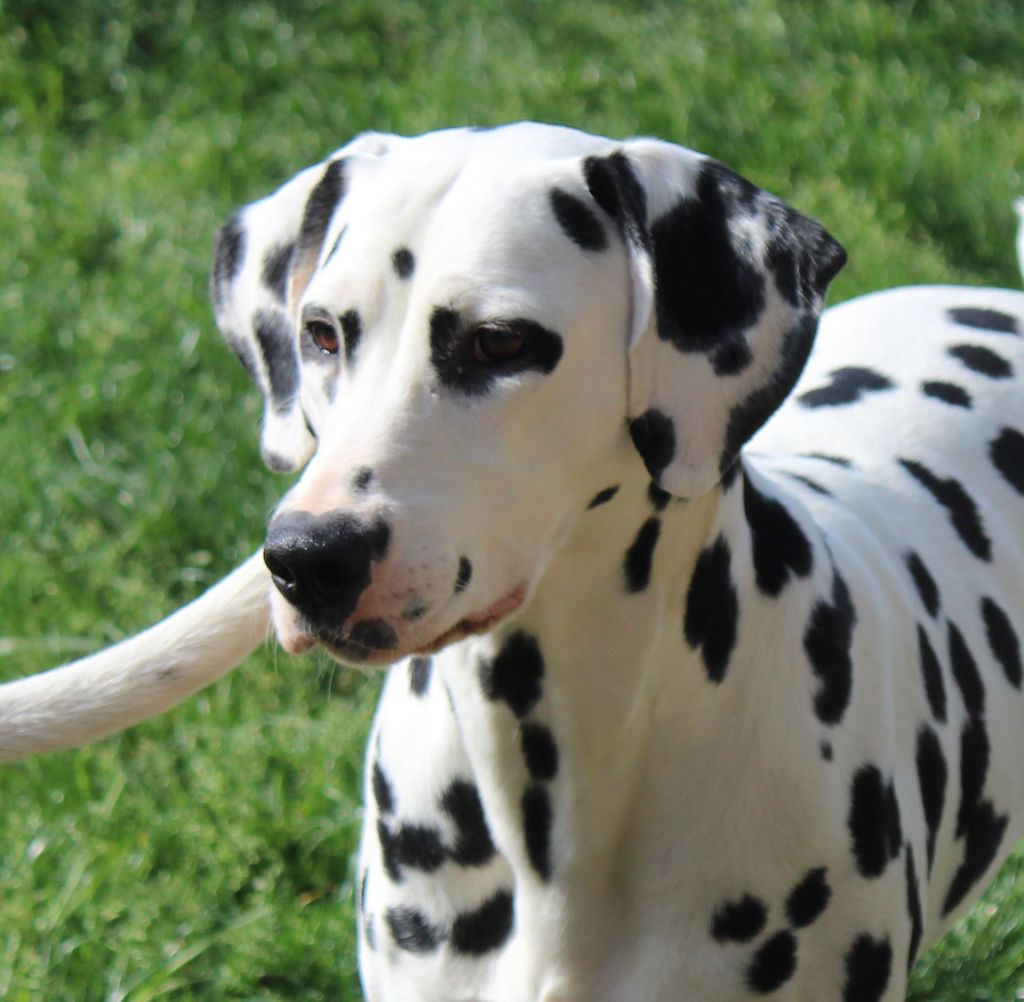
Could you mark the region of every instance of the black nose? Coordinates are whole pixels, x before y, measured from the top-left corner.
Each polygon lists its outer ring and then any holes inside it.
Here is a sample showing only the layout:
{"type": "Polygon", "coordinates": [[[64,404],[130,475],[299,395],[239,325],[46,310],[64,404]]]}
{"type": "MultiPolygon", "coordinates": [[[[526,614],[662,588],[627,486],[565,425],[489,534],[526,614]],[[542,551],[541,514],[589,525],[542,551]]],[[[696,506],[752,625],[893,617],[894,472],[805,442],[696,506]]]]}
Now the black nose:
{"type": "Polygon", "coordinates": [[[271,521],[264,547],[264,558],[278,591],[315,625],[340,627],[352,612],[360,596],[370,583],[372,563],[383,558],[387,549],[390,533],[387,523],[379,520],[373,522],[345,513],[312,514],[301,510],[281,513],[271,521]]]}

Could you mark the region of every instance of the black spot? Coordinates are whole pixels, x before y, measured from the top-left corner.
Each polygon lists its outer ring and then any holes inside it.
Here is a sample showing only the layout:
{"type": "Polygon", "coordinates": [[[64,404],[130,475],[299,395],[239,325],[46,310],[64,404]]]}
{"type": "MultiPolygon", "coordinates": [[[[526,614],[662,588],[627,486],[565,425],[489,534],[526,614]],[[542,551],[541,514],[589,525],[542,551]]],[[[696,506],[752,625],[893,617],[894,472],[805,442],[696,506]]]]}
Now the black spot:
{"type": "Polygon", "coordinates": [[[398,638],[394,629],[385,621],[381,619],[366,619],[354,624],[345,640],[348,645],[353,645],[366,651],[382,651],[393,650],[398,644],[398,638]]]}
{"type": "Polygon", "coordinates": [[[590,251],[600,251],[607,247],[607,239],[603,226],[594,212],[580,199],[556,187],[550,191],[550,203],[555,216],[566,236],[582,249],[590,251]]]}
{"type": "Polygon", "coordinates": [[[353,475],[351,483],[354,492],[361,493],[365,492],[373,482],[374,476],[373,470],[368,467],[362,467],[353,475]]]}
{"type": "Polygon", "coordinates": [[[329,224],[338,205],[345,193],[346,184],[344,160],[338,159],[329,163],[320,179],[312,190],[305,206],[297,243],[297,261],[320,248],[324,240],[329,224]]]}
{"type": "Polygon", "coordinates": [[[215,237],[214,266],[211,278],[211,293],[215,306],[219,309],[223,305],[226,285],[233,281],[238,275],[244,262],[247,240],[247,234],[239,215],[234,215],[219,229],[215,237]]]}
{"type": "Polygon", "coordinates": [[[864,878],[874,878],[882,875],[892,858],[898,855],[900,826],[895,794],[891,784],[886,785],[879,769],[873,765],[865,765],[857,771],[852,781],[848,822],[854,856],[858,870],[864,878]]]}
{"type": "Polygon", "coordinates": [[[620,150],[608,156],[587,158],[584,163],[584,175],[588,190],[598,205],[616,221],[624,240],[633,247],[640,250],[649,251],[650,241],[646,226],[646,194],[628,159],[620,150]]]}
{"type": "Polygon", "coordinates": [[[394,941],[399,948],[408,952],[419,954],[429,953],[436,949],[444,938],[442,931],[432,926],[422,913],[412,907],[396,907],[387,909],[386,920],[394,941]]]}
{"type": "Polygon", "coordinates": [[[998,437],[989,444],[989,453],[991,460],[1005,480],[1020,494],[1024,496],[1024,435],[1012,428],[1004,428],[998,437]]]}
{"type": "Polygon", "coordinates": [[[656,511],[661,512],[667,507],[671,500],[671,495],[652,481],[648,486],[648,499],[656,511]]]}
{"type": "Polygon", "coordinates": [[[985,712],[985,690],[975,661],[959,629],[950,621],[948,625],[948,637],[950,661],[954,678],[960,690],[968,715],[979,716],[985,712]]]}
{"type": "Polygon", "coordinates": [[[550,799],[545,788],[535,783],[527,787],[522,799],[522,808],[524,824],[524,836],[527,853],[533,867],[542,880],[547,881],[551,875],[551,866],[550,851],[551,845],[552,811],[550,799]]]}
{"type": "Polygon", "coordinates": [[[980,345],[966,344],[952,346],[948,350],[949,354],[961,361],[965,366],[975,372],[993,379],[1001,379],[1008,378],[1013,375],[1013,368],[1007,360],[993,351],[980,345]]]}
{"type": "Polygon", "coordinates": [[[727,492],[733,487],[742,468],[742,463],[737,456],[736,459],[720,471],[720,475],[719,486],[723,492],[727,492]]]}
{"type": "Polygon", "coordinates": [[[607,503],[615,496],[620,488],[616,485],[604,489],[597,493],[587,506],[589,510],[607,503]]]}
{"type": "Polygon", "coordinates": [[[996,858],[1009,821],[1008,815],[997,815],[992,802],[985,800],[978,806],[966,835],[964,854],[964,859],[953,878],[943,905],[943,917],[947,916],[962,903],[974,885],[979,881],[996,858]]]}
{"type": "Polygon", "coordinates": [[[523,348],[506,362],[481,362],[476,356],[474,328],[465,328],[457,311],[447,307],[436,307],[429,320],[431,362],[441,385],[447,389],[465,396],[476,396],[487,393],[500,379],[532,371],[547,374],[554,370],[561,358],[563,350],[562,337],[532,320],[522,318],[509,318],[494,322],[490,325],[523,336],[523,348]]]}
{"type": "Polygon", "coordinates": [[[299,374],[298,361],[293,341],[291,325],[284,313],[278,310],[260,310],[256,311],[253,318],[253,330],[260,348],[269,378],[271,399],[279,412],[288,408],[297,394],[299,374]]]}
{"type": "Polygon", "coordinates": [[[465,590],[471,581],[473,570],[472,564],[468,557],[462,556],[459,561],[454,588],[454,594],[458,594],[465,590]]]}
{"type": "Polygon", "coordinates": [[[833,571],[832,602],[820,599],[814,603],[804,637],[804,648],[819,684],[814,701],[815,712],[823,723],[832,726],[840,722],[850,701],[853,681],[851,650],[853,631],[857,620],[855,611],[847,586],[838,571],[833,571]]]}
{"type": "Polygon", "coordinates": [[[488,699],[505,701],[519,718],[525,716],[540,699],[542,691],[541,682],[544,672],[544,662],[540,648],[535,638],[522,631],[516,631],[506,639],[501,649],[492,661],[481,662],[480,673],[483,690],[488,699]]]}
{"type": "Polygon", "coordinates": [[[379,812],[383,814],[388,814],[394,811],[394,799],[390,783],[382,769],[378,759],[374,764],[372,770],[372,784],[375,801],[379,812]]]}
{"type": "Polygon", "coordinates": [[[767,919],[767,906],[758,898],[746,893],[741,899],[733,901],[725,901],[716,908],[712,918],[711,935],[718,942],[734,942],[743,943],[751,941],[764,929],[767,919]]]}
{"type": "Polygon", "coordinates": [[[1009,683],[1019,691],[1022,683],[1022,663],[1019,639],[1006,613],[994,600],[984,596],[981,603],[982,614],[985,625],[987,638],[993,655],[1000,664],[1009,683]]]}
{"type": "Polygon", "coordinates": [[[432,658],[423,656],[412,657],[409,663],[409,679],[411,691],[418,696],[424,696],[429,686],[432,672],[432,658]]]}
{"type": "Polygon", "coordinates": [[[892,950],[888,937],[877,939],[864,932],[853,942],[845,957],[846,974],[843,992],[843,1002],[880,1002],[888,985],[892,966],[892,950]]]}
{"type": "Polygon", "coordinates": [[[961,732],[960,764],[961,798],[957,816],[956,837],[963,838],[968,832],[981,802],[990,762],[990,747],[983,721],[979,719],[971,719],[966,722],[961,732]]]}
{"type": "Polygon", "coordinates": [[[532,721],[522,724],[521,733],[521,746],[529,773],[535,780],[552,780],[557,772],[559,759],[557,746],[549,727],[532,721]]]}
{"type": "Polygon", "coordinates": [[[948,776],[947,766],[939,740],[934,730],[926,725],[919,730],[917,743],[916,760],[923,810],[928,830],[927,841],[927,861],[929,874],[933,863],[936,838],[941,823],[945,800],[945,793],[948,776]]]}
{"type": "Polygon", "coordinates": [[[495,894],[475,911],[458,914],[453,923],[450,943],[456,952],[473,956],[480,956],[498,948],[506,941],[512,931],[514,918],[514,900],[511,891],[503,890],[495,894]]]}
{"type": "Polygon", "coordinates": [[[813,479],[802,474],[796,473],[789,471],[782,471],[789,477],[798,482],[804,485],[815,492],[823,496],[833,497],[833,495],[831,491],[813,479]]]}
{"type": "Polygon", "coordinates": [[[378,819],[377,826],[377,833],[381,851],[381,857],[386,872],[391,880],[397,883],[401,882],[403,877],[397,856],[396,848],[392,831],[386,822],[378,819]]]}
{"type": "Polygon", "coordinates": [[[477,787],[467,780],[457,779],[450,784],[441,798],[442,809],[451,820],[455,829],[455,844],[449,855],[452,860],[462,866],[480,866],[489,862],[496,852],[486,822],[477,787]]]}
{"type": "Polygon", "coordinates": [[[752,364],[754,357],[746,341],[741,338],[737,337],[727,341],[712,351],[710,359],[714,373],[719,376],[729,376],[739,374],[752,364]]]}
{"type": "Polygon", "coordinates": [[[995,333],[1020,334],[1021,330],[1015,317],[997,310],[977,307],[950,308],[948,314],[951,320],[958,324],[995,333]]]}
{"type": "Polygon", "coordinates": [[[905,846],[905,867],[907,906],[908,915],[910,922],[910,935],[908,947],[907,968],[908,973],[912,968],[916,959],[923,930],[922,912],[918,882],[912,847],[909,841],[905,846]]]}
{"type": "Polygon", "coordinates": [[[823,867],[809,871],[793,889],[787,898],[786,905],[786,915],[792,927],[801,928],[808,926],[818,919],[828,905],[832,892],[827,880],[827,870],[823,867]]]}
{"type": "Polygon", "coordinates": [[[660,534],[660,520],[656,517],[651,517],[644,522],[626,553],[623,567],[627,591],[631,593],[642,591],[649,584],[654,550],[660,534]]]}
{"type": "Polygon", "coordinates": [[[917,553],[910,549],[905,556],[905,561],[921,600],[929,615],[934,618],[938,613],[940,606],[940,596],[938,588],[932,576],[917,553]]]}
{"type": "Polygon", "coordinates": [[[330,260],[334,257],[347,231],[347,225],[342,227],[329,252],[324,259],[323,266],[325,267],[330,260]]]}
{"type": "Polygon", "coordinates": [[[263,282],[281,303],[285,303],[287,296],[287,283],[290,263],[295,246],[292,242],[272,248],[264,257],[261,277],[263,282]]]}
{"type": "Polygon", "coordinates": [[[640,416],[629,421],[629,432],[633,442],[651,476],[657,480],[676,455],[676,440],[673,419],[653,407],[640,416]]]}
{"type": "Polygon", "coordinates": [[[743,492],[745,516],[751,532],[754,565],[758,587],[769,596],[777,596],[792,577],[806,577],[812,569],[812,548],[806,536],[792,515],[782,503],[759,492],[752,483],[749,476],[744,476],[743,492]]]}
{"type": "Polygon", "coordinates": [[[917,461],[900,459],[900,464],[931,493],[934,498],[946,509],[954,529],[968,548],[975,556],[987,561],[991,559],[991,545],[975,503],[959,482],[952,478],[942,479],[917,461]]]}
{"type": "Polygon", "coordinates": [[[361,318],[356,310],[348,310],[338,318],[343,334],[346,362],[351,365],[354,359],[362,331],[361,318]]]}
{"type": "Polygon", "coordinates": [[[413,272],[415,267],[415,260],[413,255],[408,248],[403,247],[396,250],[392,256],[392,265],[397,276],[403,280],[409,278],[413,272]]]}
{"type": "Polygon", "coordinates": [[[736,589],[731,578],[729,545],[721,534],[712,545],[700,552],[688,589],[684,622],[684,635],[689,646],[694,649],[701,648],[703,660],[710,680],[719,684],[724,678],[736,640],[739,614],[739,607],[736,589]]]}
{"type": "Polygon", "coordinates": [[[923,627],[918,625],[918,634],[919,658],[926,696],[933,716],[938,722],[946,722],[946,696],[941,667],[927,634],[923,627]]]}
{"type": "Polygon", "coordinates": [[[804,453],[804,457],[820,460],[842,468],[849,469],[854,466],[853,462],[849,458],[821,453],[804,453]]]}
{"type": "Polygon", "coordinates": [[[769,994],[775,991],[789,980],[795,972],[797,964],[797,940],[790,930],[783,930],[768,938],[756,951],[745,975],[748,988],[758,994],[769,994]]]}
{"type": "Polygon", "coordinates": [[[820,747],[820,753],[823,760],[831,762],[833,759],[834,753],[832,745],[829,741],[822,741],[820,747]]]}
{"type": "Polygon", "coordinates": [[[921,390],[925,395],[950,405],[968,409],[972,408],[972,399],[967,390],[956,384],[944,381],[926,381],[921,384],[921,390]]]}
{"type": "Polygon", "coordinates": [[[403,824],[390,834],[389,845],[392,865],[388,872],[400,872],[403,868],[413,869],[428,873],[435,872],[444,862],[447,854],[438,830],[428,826],[412,824],[403,824]]]}
{"type": "Polygon", "coordinates": [[[888,378],[874,370],[864,367],[844,367],[832,371],[829,375],[830,383],[818,388],[806,391],[797,398],[804,406],[812,408],[844,405],[856,402],[869,393],[891,389],[895,386],[888,378]]]}

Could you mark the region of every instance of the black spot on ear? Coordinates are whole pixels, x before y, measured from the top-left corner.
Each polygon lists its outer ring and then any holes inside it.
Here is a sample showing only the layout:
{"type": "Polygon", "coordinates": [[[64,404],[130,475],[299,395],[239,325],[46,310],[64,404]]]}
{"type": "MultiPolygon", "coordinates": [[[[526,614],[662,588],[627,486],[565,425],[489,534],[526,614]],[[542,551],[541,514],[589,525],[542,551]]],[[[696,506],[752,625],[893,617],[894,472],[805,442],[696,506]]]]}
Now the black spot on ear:
{"type": "Polygon", "coordinates": [[[920,896],[912,845],[908,842],[905,846],[905,869],[907,904],[908,917],[911,929],[908,947],[907,970],[909,974],[915,962],[923,930],[923,923],[920,896]]]}
{"type": "Polygon", "coordinates": [[[716,908],[712,918],[711,935],[718,942],[730,942],[745,943],[754,939],[764,928],[767,921],[767,907],[762,900],[746,893],[741,899],[733,901],[725,901],[716,908]]]}
{"type": "Polygon", "coordinates": [[[998,437],[989,444],[989,455],[994,465],[1003,477],[1019,494],[1024,495],[1024,435],[1012,428],[1004,428],[998,437]]]}
{"type": "Polygon", "coordinates": [[[556,218],[565,235],[581,249],[589,251],[600,251],[606,248],[607,240],[603,226],[594,212],[579,198],[556,187],[550,191],[550,204],[556,218]]]}
{"type": "Polygon", "coordinates": [[[775,991],[789,980],[795,972],[797,965],[797,940],[790,930],[783,930],[768,938],[756,951],[746,973],[746,982],[749,989],[754,993],[767,995],[775,991]]]}
{"type": "Polygon", "coordinates": [[[874,370],[864,367],[844,367],[831,371],[829,384],[804,392],[797,399],[805,406],[811,408],[846,405],[856,402],[869,393],[891,389],[895,386],[888,378],[874,370]]]}
{"type": "Polygon", "coordinates": [[[938,738],[934,730],[926,725],[919,730],[917,743],[916,760],[923,810],[928,830],[927,841],[927,861],[929,875],[933,864],[936,838],[942,819],[945,801],[945,793],[948,776],[946,761],[938,738]]]}
{"type": "Polygon", "coordinates": [[[396,907],[386,910],[386,921],[395,943],[402,950],[416,954],[426,954],[434,951],[444,939],[443,932],[432,925],[426,917],[418,910],[410,907],[396,907]]]}
{"type": "Polygon", "coordinates": [[[651,517],[645,521],[625,555],[623,567],[627,591],[633,593],[644,590],[649,583],[652,566],[654,550],[660,534],[660,520],[656,517],[651,517]]]}
{"type": "Polygon", "coordinates": [[[910,549],[905,555],[905,561],[921,600],[929,615],[934,618],[938,613],[940,606],[940,597],[938,588],[932,576],[917,553],[910,549]]]}
{"type": "Polygon", "coordinates": [[[351,483],[353,491],[360,493],[365,492],[373,482],[374,476],[373,470],[368,467],[362,467],[353,475],[351,483]]]}
{"type": "Polygon", "coordinates": [[[942,381],[926,381],[921,384],[921,389],[924,395],[931,397],[949,405],[967,409],[972,408],[972,399],[965,389],[954,383],[942,381]]]}
{"type": "Polygon", "coordinates": [[[925,466],[915,461],[900,459],[900,465],[925,487],[938,503],[945,508],[954,529],[971,552],[980,559],[987,561],[991,560],[991,543],[986,533],[976,504],[959,482],[952,478],[946,479],[940,478],[925,466]]]}
{"type": "Polygon", "coordinates": [[[410,690],[417,696],[425,695],[429,686],[432,672],[432,661],[430,657],[418,656],[412,658],[409,663],[409,672],[410,690]]]}
{"type": "Polygon", "coordinates": [[[814,703],[815,712],[823,723],[833,726],[840,722],[850,701],[853,681],[851,649],[854,628],[857,620],[855,611],[847,586],[838,571],[833,571],[832,602],[820,599],[814,604],[804,637],[804,648],[819,684],[814,703]]]}
{"type": "Polygon", "coordinates": [[[450,942],[453,949],[458,953],[474,956],[481,956],[503,945],[511,933],[514,919],[514,900],[511,891],[503,890],[495,894],[476,910],[458,914],[453,923],[450,942]]]}
{"type": "Polygon", "coordinates": [[[684,635],[689,646],[694,649],[700,648],[709,679],[716,684],[723,681],[736,640],[739,614],[739,605],[736,589],[731,577],[730,564],[731,558],[729,545],[721,534],[713,544],[700,552],[688,588],[684,621],[684,635]]]}
{"type": "Polygon", "coordinates": [[[754,565],[758,587],[769,596],[777,596],[792,577],[806,577],[812,569],[812,550],[807,537],[784,504],[759,492],[752,483],[749,476],[744,476],[744,510],[751,534],[754,565]]]}
{"type": "Polygon", "coordinates": [[[927,634],[923,627],[918,625],[918,642],[920,666],[926,695],[932,715],[938,722],[946,722],[946,696],[941,667],[927,634]]]}
{"type": "Polygon", "coordinates": [[[864,932],[853,942],[845,957],[845,969],[846,973],[843,991],[843,1002],[881,1002],[889,982],[892,965],[892,948],[887,937],[877,939],[864,932]]]}
{"type": "Polygon", "coordinates": [[[968,832],[981,802],[988,771],[990,758],[990,745],[983,722],[979,718],[966,721],[961,733],[960,776],[961,780],[961,798],[957,816],[956,837],[963,838],[968,832]]]}
{"type": "Polygon", "coordinates": [[[552,872],[550,853],[551,845],[552,811],[550,799],[546,790],[536,782],[527,787],[522,799],[522,808],[524,824],[524,836],[527,853],[532,866],[543,881],[549,880],[552,872]]]}
{"type": "Polygon", "coordinates": [[[1016,318],[1001,311],[977,307],[951,308],[948,312],[949,317],[954,323],[994,333],[1021,334],[1021,328],[1016,318]]]}
{"type": "Polygon", "coordinates": [[[487,699],[505,701],[519,718],[523,717],[536,705],[542,694],[541,682],[544,672],[544,661],[538,642],[534,637],[522,631],[516,631],[506,639],[501,649],[492,661],[481,663],[480,670],[482,687],[487,699]]]}
{"type": "Polygon", "coordinates": [[[948,350],[949,354],[957,359],[972,371],[993,379],[1005,379],[1013,375],[1013,368],[1007,360],[995,352],[980,345],[966,344],[952,346],[948,350]]]}
{"type": "Polygon", "coordinates": [[[557,746],[549,727],[532,721],[522,724],[521,733],[521,744],[527,768],[532,778],[545,781],[553,779],[557,772],[559,759],[557,746]]]}
{"type": "Polygon", "coordinates": [[[413,255],[408,248],[403,247],[396,250],[392,256],[392,265],[397,276],[403,280],[409,278],[413,273],[415,266],[415,260],[413,255]]]}
{"type": "Polygon", "coordinates": [[[995,601],[988,597],[983,597],[981,604],[982,613],[989,645],[994,657],[999,663],[1009,683],[1016,689],[1020,690],[1022,682],[1022,666],[1020,642],[1006,613],[995,601]]]}
{"type": "Polygon", "coordinates": [[[827,881],[827,868],[821,867],[808,872],[789,894],[786,903],[786,915],[792,927],[803,928],[815,922],[825,910],[831,897],[831,889],[827,881]]]}
{"type": "Polygon", "coordinates": [[[628,159],[620,150],[607,156],[587,158],[584,162],[584,176],[589,191],[596,203],[616,221],[623,239],[634,248],[641,250],[649,250],[650,240],[646,225],[646,194],[628,159]]]}
{"type": "Polygon", "coordinates": [[[263,282],[281,303],[286,302],[288,272],[295,245],[294,242],[272,248],[264,257],[261,277],[263,282]]]}
{"type": "Polygon", "coordinates": [[[900,841],[897,837],[900,833],[900,825],[894,790],[884,783],[880,770],[875,765],[865,765],[855,773],[851,787],[848,823],[854,856],[858,871],[864,878],[876,878],[884,872],[890,861],[898,854],[900,841]]]}
{"type": "Polygon", "coordinates": [[[374,764],[372,770],[372,786],[376,805],[379,812],[383,814],[391,814],[394,809],[394,799],[390,783],[382,769],[378,759],[374,764]]]}
{"type": "Polygon", "coordinates": [[[225,286],[236,279],[244,263],[247,240],[247,234],[240,217],[237,213],[229,219],[217,232],[215,237],[214,262],[210,285],[212,298],[215,306],[219,311],[222,307],[225,297],[225,286]]]}
{"type": "Polygon", "coordinates": [[[1008,815],[997,815],[992,802],[985,800],[978,806],[966,835],[964,859],[954,876],[943,905],[943,917],[947,916],[963,902],[972,888],[984,875],[996,858],[1009,821],[1008,815]]]}
{"type": "Polygon", "coordinates": [[[629,421],[629,431],[633,442],[651,476],[657,480],[676,455],[676,440],[674,424],[671,418],[653,407],[640,416],[629,421]]]}
{"type": "Polygon", "coordinates": [[[967,711],[970,716],[979,716],[985,712],[985,692],[982,680],[975,661],[959,629],[950,621],[948,625],[948,638],[950,661],[953,675],[960,690],[967,711]]]}
{"type": "Polygon", "coordinates": [[[320,179],[312,190],[305,206],[297,244],[297,260],[322,246],[329,225],[337,206],[345,194],[345,161],[340,159],[329,163],[320,179]]]}
{"type": "Polygon", "coordinates": [[[472,564],[468,557],[462,556],[459,561],[454,588],[454,593],[458,594],[464,591],[468,586],[471,580],[473,571],[472,564]]]}
{"type": "Polygon", "coordinates": [[[299,372],[297,356],[293,342],[291,324],[282,311],[259,309],[253,317],[253,328],[269,378],[271,399],[278,412],[287,409],[297,395],[299,372]]]}
{"type": "Polygon", "coordinates": [[[449,784],[441,799],[441,805],[444,812],[451,820],[455,828],[455,847],[450,853],[451,860],[462,866],[483,866],[492,859],[496,851],[487,826],[477,788],[469,781],[458,779],[449,784]]]}
{"type": "Polygon", "coordinates": [[[587,506],[589,510],[598,507],[607,503],[615,496],[620,488],[616,485],[604,489],[597,493],[587,506]]]}
{"type": "Polygon", "coordinates": [[[349,310],[338,318],[342,329],[345,351],[346,362],[351,365],[353,361],[361,337],[362,329],[360,316],[356,310],[349,310]]]}

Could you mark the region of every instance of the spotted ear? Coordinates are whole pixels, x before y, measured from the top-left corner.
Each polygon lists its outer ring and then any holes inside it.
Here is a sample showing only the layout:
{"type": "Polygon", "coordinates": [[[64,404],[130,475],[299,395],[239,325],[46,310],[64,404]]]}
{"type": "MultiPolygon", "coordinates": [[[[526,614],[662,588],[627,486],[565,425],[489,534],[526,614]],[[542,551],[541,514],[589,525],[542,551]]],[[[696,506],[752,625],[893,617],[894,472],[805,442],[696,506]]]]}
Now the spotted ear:
{"type": "Polygon", "coordinates": [[[736,461],[741,446],[760,428],[794,386],[810,352],[827,286],[846,261],[844,249],[818,224],[710,158],[671,144],[650,140],[634,140],[608,156],[588,158],[584,166],[587,184],[596,202],[616,220],[629,250],[633,302],[629,350],[629,431],[651,475],[662,488],[680,497],[695,497],[707,492],[736,461]]]}
{"type": "Polygon", "coordinates": [[[269,469],[285,472],[300,468],[315,451],[316,442],[300,406],[300,378],[295,311],[300,297],[325,256],[325,242],[335,212],[346,191],[346,158],[353,155],[378,156],[386,151],[393,137],[366,133],[319,164],[302,171],[270,196],[241,208],[217,232],[210,286],[216,321],[221,332],[263,395],[265,404],[260,453],[269,469]]]}

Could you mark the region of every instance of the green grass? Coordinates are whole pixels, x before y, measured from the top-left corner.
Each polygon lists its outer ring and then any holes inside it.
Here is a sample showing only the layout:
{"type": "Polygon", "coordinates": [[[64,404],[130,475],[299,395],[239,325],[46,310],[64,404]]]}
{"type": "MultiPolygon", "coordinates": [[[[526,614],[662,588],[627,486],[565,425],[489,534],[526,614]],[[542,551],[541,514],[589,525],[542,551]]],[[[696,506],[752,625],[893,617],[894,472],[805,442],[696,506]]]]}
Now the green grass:
{"type": "MultiPolygon", "coordinates": [[[[213,330],[205,288],[212,234],[222,218],[365,128],[411,132],[466,122],[486,124],[523,117],[563,122],[614,135],[653,133],[705,150],[822,219],[848,246],[852,261],[835,286],[832,301],[893,284],[932,281],[1017,285],[1010,197],[1024,190],[1024,90],[1020,78],[1024,12],[1013,0],[844,0],[544,3],[527,0],[347,0],[343,2],[156,4],[132,0],[0,0],[0,528],[0,675],[12,677],[94,648],[143,627],[216,579],[258,545],[267,511],[289,482],[263,471],[256,450],[257,397],[213,330]]],[[[0,997],[9,1000],[356,998],[350,861],[357,836],[360,757],[376,681],[270,650],[174,713],[94,747],[5,767],[0,772],[0,997]]],[[[1024,858],[1017,855],[970,918],[918,965],[910,998],[954,1002],[1024,999],[1024,858]]]]}

